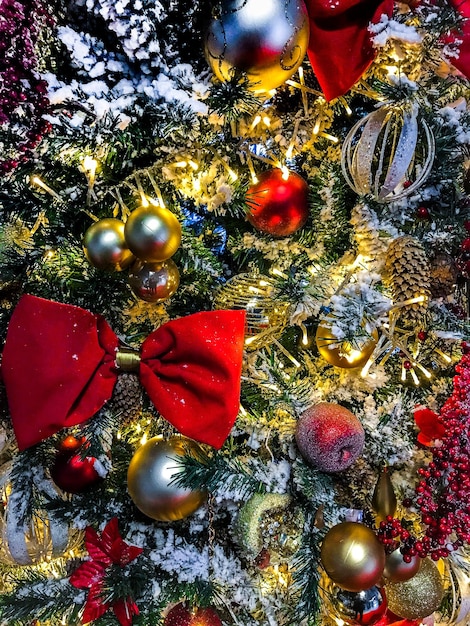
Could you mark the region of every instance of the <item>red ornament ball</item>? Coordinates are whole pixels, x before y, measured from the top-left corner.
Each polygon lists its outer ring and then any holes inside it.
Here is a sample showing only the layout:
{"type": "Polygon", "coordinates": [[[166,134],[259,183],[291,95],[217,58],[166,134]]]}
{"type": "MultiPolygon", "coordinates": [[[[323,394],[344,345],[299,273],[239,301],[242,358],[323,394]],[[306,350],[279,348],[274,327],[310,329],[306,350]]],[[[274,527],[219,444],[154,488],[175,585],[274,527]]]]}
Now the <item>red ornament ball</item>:
{"type": "Polygon", "coordinates": [[[286,179],[281,169],[277,168],[262,172],[257,183],[250,186],[245,197],[246,203],[249,209],[247,216],[248,221],[260,231],[276,237],[286,237],[297,231],[306,223],[309,214],[308,197],[308,185],[302,177],[293,172],[289,172],[286,179]]]}
{"type": "Polygon", "coordinates": [[[470,237],[468,237],[464,239],[461,244],[461,248],[462,250],[467,252],[470,251],[470,237]]]}
{"type": "Polygon", "coordinates": [[[223,626],[220,618],[216,611],[210,607],[189,609],[183,601],[182,603],[176,605],[169,610],[164,621],[164,626],[223,626]]]}
{"type": "Polygon", "coordinates": [[[362,425],[356,416],[344,407],[333,403],[319,403],[306,410],[299,418],[295,434],[297,445],[302,456],[305,460],[324,472],[340,472],[354,463],[361,454],[363,450],[365,435],[362,425]]]}
{"type": "Polygon", "coordinates": [[[86,446],[85,438],[78,439],[72,436],[67,436],[61,443],[54,463],[50,471],[52,480],[61,490],[75,494],[81,493],[102,480],[102,476],[96,471],[95,466],[97,459],[90,456],[83,457],[79,452],[80,448],[86,446]]]}

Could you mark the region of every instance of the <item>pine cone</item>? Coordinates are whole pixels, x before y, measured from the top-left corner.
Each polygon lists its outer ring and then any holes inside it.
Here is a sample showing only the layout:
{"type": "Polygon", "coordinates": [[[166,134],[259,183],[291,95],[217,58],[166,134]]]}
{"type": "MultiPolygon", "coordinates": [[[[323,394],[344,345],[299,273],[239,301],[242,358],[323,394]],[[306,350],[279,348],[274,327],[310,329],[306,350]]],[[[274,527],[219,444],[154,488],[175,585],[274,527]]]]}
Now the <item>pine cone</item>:
{"type": "Polygon", "coordinates": [[[142,408],[142,389],[141,384],[137,375],[132,373],[121,373],[117,379],[112,399],[113,410],[120,414],[122,424],[126,424],[136,419],[140,415],[142,408]]]}
{"type": "Polygon", "coordinates": [[[446,253],[438,253],[431,258],[429,262],[430,263],[431,293],[433,298],[444,298],[452,293],[454,289],[458,275],[458,270],[454,258],[450,255],[446,253]]]}
{"type": "Polygon", "coordinates": [[[421,296],[425,296],[425,302],[414,303],[402,307],[399,311],[400,322],[401,326],[410,328],[420,323],[426,311],[427,301],[431,297],[430,282],[430,274],[428,262],[424,249],[418,240],[410,236],[406,235],[393,240],[388,248],[385,265],[385,274],[384,278],[391,291],[393,302],[398,303],[421,296]]]}
{"type": "Polygon", "coordinates": [[[369,507],[372,495],[377,479],[377,471],[373,469],[363,457],[359,457],[354,464],[345,470],[335,475],[335,484],[336,500],[339,504],[350,508],[365,509],[369,507]]]}
{"type": "Polygon", "coordinates": [[[387,243],[380,235],[380,228],[379,221],[375,212],[366,204],[359,203],[352,210],[350,222],[354,227],[354,237],[357,247],[357,252],[367,258],[374,260],[380,269],[384,262],[387,247],[387,243]]]}

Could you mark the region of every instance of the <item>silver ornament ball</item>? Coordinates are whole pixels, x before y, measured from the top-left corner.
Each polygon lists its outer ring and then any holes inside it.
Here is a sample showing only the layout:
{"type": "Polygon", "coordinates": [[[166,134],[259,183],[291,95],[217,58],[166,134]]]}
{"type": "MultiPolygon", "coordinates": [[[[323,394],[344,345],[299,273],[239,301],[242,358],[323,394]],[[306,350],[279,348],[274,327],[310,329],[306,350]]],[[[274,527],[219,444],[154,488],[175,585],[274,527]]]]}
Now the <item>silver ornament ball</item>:
{"type": "Polygon", "coordinates": [[[380,620],[384,615],[387,609],[387,603],[385,590],[377,586],[358,592],[351,592],[332,585],[329,591],[329,600],[336,617],[340,618],[344,623],[356,626],[370,626],[380,620]]]}
{"type": "Polygon", "coordinates": [[[219,80],[228,81],[236,70],[246,73],[253,90],[263,92],[277,88],[292,76],[301,64],[306,54],[309,37],[309,21],[306,7],[303,0],[225,0],[221,3],[219,15],[212,20],[206,33],[205,42],[205,56],[212,70],[219,80]]]}

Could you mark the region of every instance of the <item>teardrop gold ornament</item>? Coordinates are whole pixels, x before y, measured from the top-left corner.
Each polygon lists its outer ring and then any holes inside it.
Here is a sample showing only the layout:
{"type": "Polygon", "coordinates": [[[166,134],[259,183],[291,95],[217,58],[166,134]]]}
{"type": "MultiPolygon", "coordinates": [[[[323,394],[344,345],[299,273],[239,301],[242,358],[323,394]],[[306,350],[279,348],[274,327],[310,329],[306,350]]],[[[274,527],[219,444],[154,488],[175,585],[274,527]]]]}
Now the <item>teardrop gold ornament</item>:
{"type": "Polygon", "coordinates": [[[384,467],[380,474],[375,487],[372,498],[372,508],[376,515],[376,519],[377,523],[386,519],[388,515],[394,516],[397,506],[397,500],[391,480],[390,474],[387,467],[384,467]]]}

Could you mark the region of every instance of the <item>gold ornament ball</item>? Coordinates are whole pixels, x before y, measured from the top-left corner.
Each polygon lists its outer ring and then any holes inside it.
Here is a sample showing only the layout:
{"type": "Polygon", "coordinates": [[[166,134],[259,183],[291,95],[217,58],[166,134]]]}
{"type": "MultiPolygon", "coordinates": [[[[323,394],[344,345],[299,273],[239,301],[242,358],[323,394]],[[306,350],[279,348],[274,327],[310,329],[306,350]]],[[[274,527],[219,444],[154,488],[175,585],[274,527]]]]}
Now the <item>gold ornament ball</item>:
{"type": "Polygon", "coordinates": [[[332,527],[325,536],[321,549],[321,562],[326,572],[333,582],[344,589],[355,592],[366,590],[378,584],[381,578],[385,564],[385,553],[383,547],[372,530],[362,524],[354,522],[343,522],[332,527]]]}
{"type": "Polygon", "coordinates": [[[180,275],[176,264],[170,259],[165,261],[154,263],[145,263],[138,260],[132,267],[129,273],[128,280],[130,286],[135,295],[146,302],[157,303],[162,302],[170,298],[176,291],[179,285],[180,279],[180,275]]]}
{"type": "Polygon", "coordinates": [[[198,455],[200,448],[193,440],[180,436],[174,436],[167,440],[157,437],[152,438],[138,449],[131,460],[128,470],[128,491],[133,502],[142,513],[155,520],[168,522],[182,519],[194,513],[204,502],[206,498],[206,492],[176,486],[172,482],[181,471],[181,459],[188,453],[194,456],[198,455]]]}
{"type": "Polygon", "coordinates": [[[135,258],[127,244],[124,235],[124,230],[125,226],[122,221],[114,218],[106,218],[98,221],[91,225],[85,233],[83,241],[83,247],[85,255],[90,264],[99,269],[107,271],[121,271],[127,268],[135,258]]]}
{"type": "Polygon", "coordinates": [[[316,344],[320,354],[328,363],[334,366],[344,368],[355,368],[364,366],[373,352],[378,340],[378,332],[375,328],[370,337],[358,338],[352,343],[337,338],[333,331],[333,320],[327,316],[318,326],[316,334],[316,344]]]}
{"type": "Polygon", "coordinates": [[[219,80],[227,82],[236,71],[245,72],[250,83],[250,88],[255,91],[265,92],[279,87],[294,74],[304,59],[307,49],[309,37],[309,23],[307,10],[303,0],[222,0],[219,14],[210,24],[205,37],[205,56],[212,70],[219,80]]]}
{"type": "Polygon", "coordinates": [[[411,579],[419,571],[421,563],[421,558],[417,555],[410,557],[411,561],[408,563],[403,560],[403,556],[399,550],[399,548],[386,556],[386,561],[384,571],[384,576],[388,582],[404,582],[411,579]]]}
{"type": "Polygon", "coordinates": [[[126,242],[133,254],[141,260],[147,262],[162,262],[174,255],[181,243],[181,226],[176,216],[169,210],[163,207],[148,206],[135,209],[130,215],[125,225],[124,233],[126,242]]]}
{"type": "Polygon", "coordinates": [[[444,589],[441,576],[436,566],[431,559],[427,558],[422,560],[419,570],[412,578],[404,582],[394,582],[386,584],[386,591],[388,599],[390,611],[402,618],[411,620],[424,618],[435,612],[440,606],[444,593],[444,589]]]}

